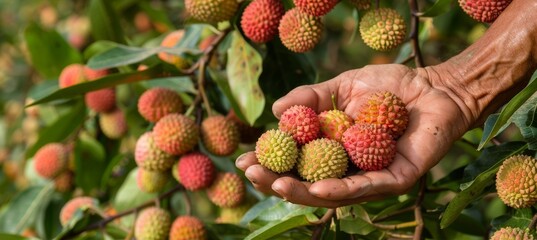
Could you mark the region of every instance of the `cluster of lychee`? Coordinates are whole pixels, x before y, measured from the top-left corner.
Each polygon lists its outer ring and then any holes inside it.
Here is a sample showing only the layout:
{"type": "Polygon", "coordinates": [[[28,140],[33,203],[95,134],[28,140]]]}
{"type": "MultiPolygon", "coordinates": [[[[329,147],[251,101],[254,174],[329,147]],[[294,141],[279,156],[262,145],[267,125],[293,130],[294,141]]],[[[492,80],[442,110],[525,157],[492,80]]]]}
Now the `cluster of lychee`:
{"type": "Polygon", "coordinates": [[[49,143],[41,147],[34,155],[34,169],[38,175],[46,179],[53,180],[55,185],[55,189],[59,192],[66,192],[72,189],[74,181],[74,174],[69,165],[70,163],[70,159],[71,147],[63,144],[54,142],[55,143],[49,143]]]}
{"type": "Polygon", "coordinates": [[[380,170],[387,167],[394,159],[396,152],[396,141],[404,132],[408,123],[408,112],[402,100],[393,93],[386,91],[381,91],[371,95],[354,120],[344,112],[336,109],[322,112],[318,114],[311,108],[301,105],[294,105],[282,113],[279,123],[279,128],[265,132],[257,141],[255,152],[259,163],[274,172],[279,173],[287,172],[295,168],[300,176],[307,181],[313,182],[329,178],[341,178],[346,174],[349,160],[362,170],[367,171],[380,170]]]}

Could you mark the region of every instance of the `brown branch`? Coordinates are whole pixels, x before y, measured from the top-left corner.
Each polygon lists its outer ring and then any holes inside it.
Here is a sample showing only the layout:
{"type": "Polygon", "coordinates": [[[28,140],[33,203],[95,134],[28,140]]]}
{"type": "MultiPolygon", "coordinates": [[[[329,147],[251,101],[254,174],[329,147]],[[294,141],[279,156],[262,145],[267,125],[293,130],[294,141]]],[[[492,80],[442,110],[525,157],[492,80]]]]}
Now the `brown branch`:
{"type": "Polygon", "coordinates": [[[335,213],[335,209],[331,208],[332,209],[328,209],[326,213],[318,220],[313,222],[309,222],[313,225],[317,225],[313,232],[311,240],[317,240],[321,239],[322,235],[322,232],[325,227],[326,224],[328,224],[334,215],[335,213]]]}
{"type": "Polygon", "coordinates": [[[409,0],[409,4],[411,11],[411,30],[410,35],[414,58],[416,66],[417,67],[424,67],[425,65],[423,59],[423,58],[419,44],[419,18],[418,14],[419,12],[417,0],[409,0]]]}
{"type": "Polygon", "coordinates": [[[535,230],[535,228],[537,224],[537,214],[535,214],[532,219],[529,225],[528,224],[528,228],[531,232],[534,228],[535,230]]]}
{"type": "Polygon", "coordinates": [[[412,222],[407,222],[396,224],[373,224],[374,227],[384,230],[397,230],[405,228],[416,227],[417,227],[418,224],[417,221],[410,221],[412,222]]]}
{"type": "Polygon", "coordinates": [[[414,233],[414,240],[418,240],[422,238],[421,237],[423,231],[424,225],[423,218],[421,210],[421,205],[423,201],[425,195],[426,183],[426,175],[425,175],[421,177],[420,182],[418,196],[415,205],[414,211],[416,226],[414,233]]]}
{"type": "Polygon", "coordinates": [[[231,31],[232,30],[231,28],[227,28],[219,34],[207,48],[203,51],[203,55],[197,60],[195,64],[193,64],[190,68],[183,71],[182,72],[190,75],[200,68],[201,63],[203,62],[208,63],[218,46],[231,31]]]}
{"type": "Polygon", "coordinates": [[[411,61],[412,60],[416,59],[415,58],[414,54],[409,55],[407,58],[406,58],[403,60],[398,63],[400,64],[405,64],[411,61]]]}
{"type": "Polygon", "coordinates": [[[386,232],[386,236],[387,235],[392,238],[401,239],[413,239],[413,236],[411,235],[396,233],[390,232],[386,232]]]}
{"type": "Polygon", "coordinates": [[[199,70],[198,81],[198,94],[201,95],[202,100],[208,114],[210,116],[212,115],[212,111],[211,108],[205,89],[205,67],[207,62],[203,61],[200,64],[199,70]]]}

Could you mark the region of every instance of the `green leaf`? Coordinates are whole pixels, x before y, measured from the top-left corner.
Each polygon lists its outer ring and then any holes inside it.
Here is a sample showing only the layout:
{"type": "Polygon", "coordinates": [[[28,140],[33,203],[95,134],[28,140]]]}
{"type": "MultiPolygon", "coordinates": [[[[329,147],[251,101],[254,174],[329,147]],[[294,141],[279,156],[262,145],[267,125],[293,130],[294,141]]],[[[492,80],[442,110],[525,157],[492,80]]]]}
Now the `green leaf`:
{"type": "Polygon", "coordinates": [[[92,43],[91,45],[87,47],[83,53],[84,59],[90,59],[94,56],[109,50],[119,45],[118,44],[118,43],[106,40],[102,40],[92,43]]]}
{"type": "Polygon", "coordinates": [[[197,90],[196,90],[194,85],[190,78],[185,76],[186,77],[177,77],[157,78],[153,79],[150,81],[146,81],[141,84],[146,88],[163,87],[175,90],[179,92],[186,92],[194,94],[197,94],[197,90]]]}
{"type": "Polygon", "coordinates": [[[243,240],[250,232],[249,230],[236,225],[230,224],[225,224],[207,223],[206,226],[208,231],[208,235],[209,239],[226,239],[226,240],[230,239],[243,240]]]}
{"type": "Polygon", "coordinates": [[[170,20],[169,17],[166,12],[160,9],[154,9],[152,5],[147,2],[139,1],[138,4],[143,11],[144,11],[154,24],[160,24],[165,25],[168,29],[172,29],[174,28],[173,24],[170,20]]]}
{"type": "Polygon", "coordinates": [[[136,177],[138,169],[136,168],[131,171],[118,191],[115,197],[114,202],[114,206],[117,211],[121,212],[137,206],[156,197],[158,195],[155,193],[147,193],[140,191],[136,181],[138,181],[136,177]]]}
{"type": "Polygon", "coordinates": [[[26,151],[26,158],[33,156],[37,150],[43,146],[48,143],[55,142],[60,142],[64,140],[76,130],[84,122],[86,115],[86,108],[83,101],[77,101],[69,111],[63,115],[57,118],[55,122],[44,128],[39,131],[39,135],[38,139],[34,145],[26,151]]]}
{"type": "Polygon", "coordinates": [[[493,220],[491,224],[494,228],[498,229],[504,227],[510,226],[511,227],[517,227],[523,229],[527,228],[532,220],[533,215],[532,210],[531,208],[523,208],[521,209],[516,209],[514,215],[510,216],[508,215],[504,215],[497,218],[493,220]]]}
{"type": "Polygon", "coordinates": [[[240,223],[240,225],[246,225],[252,221],[264,212],[268,212],[271,210],[267,210],[270,208],[282,202],[283,202],[282,199],[272,196],[271,196],[259,202],[250,208],[245,214],[242,219],[240,223]]]}
{"type": "Polygon", "coordinates": [[[124,43],[124,36],[118,15],[111,5],[111,1],[101,0],[91,0],[89,4],[89,15],[91,27],[91,32],[93,37],[97,40],[108,40],[120,43],[124,43]]]}
{"type": "Polygon", "coordinates": [[[24,36],[30,56],[32,64],[37,71],[44,77],[50,79],[54,79],[58,77],[65,66],[74,63],[80,63],[82,60],[79,52],[69,45],[61,35],[54,30],[45,30],[35,23],[31,23],[24,31],[24,36]]]}
{"type": "Polygon", "coordinates": [[[153,55],[159,52],[159,48],[145,48],[131,47],[123,45],[118,45],[91,58],[88,62],[88,67],[96,69],[104,69],[128,65],[134,63],[140,62],[153,55]]]}
{"type": "Polygon", "coordinates": [[[5,240],[26,240],[37,239],[35,238],[27,238],[22,236],[10,234],[4,233],[0,233],[0,239],[5,240]]]}
{"type": "Polygon", "coordinates": [[[437,0],[434,4],[433,6],[432,6],[428,9],[422,12],[424,13],[419,16],[421,17],[435,17],[443,14],[447,12],[451,9],[453,0],[437,0]]]}
{"type": "Polygon", "coordinates": [[[527,143],[528,141],[528,148],[532,150],[537,150],[537,122],[536,118],[537,114],[537,94],[533,94],[511,117],[509,121],[515,123],[518,128],[519,128],[522,135],[527,143]]]}
{"type": "Polygon", "coordinates": [[[97,189],[101,186],[101,182],[99,181],[104,175],[107,165],[107,161],[105,161],[105,150],[101,143],[86,134],[82,134],[76,143],[75,148],[75,181],[77,186],[83,189],[85,193],[89,193],[97,189]]]}
{"type": "Polygon", "coordinates": [[[376,230],[376,229],[372,224],[371,220],[366,210],[362,206],[358,205],[353,205],[349,206],[341,207],[337,209],[338,218],[340,222],[340,230],[350,234],[355,234],[366,235],[376,230]]]}
{"type": "Polygon", "coordinates": [[[313,222],[317,221],[319,218],[312,213],[305,213],[307,214],[290,217],[287,217],[280,220],[271,222],[253,232],[244,239],[247,240],[255,240],[270,239],[273,237],[292,229],[300,227],[309,225],[313,222]]]}
{"type": "Polygon", "coordinates": [[[246,42],[239,32],[235,31],[232,34],[232,40],[230,48],[228,50],[228,56],[227,71],[231,92],[238,104],[241,112],[249,123],[253,125],[256,120],[262,113],[265,105],[265,100],[264,95],[259,85],[259,78],[263,68],[262,64],[263,64],[260,54],[246,42]]]}

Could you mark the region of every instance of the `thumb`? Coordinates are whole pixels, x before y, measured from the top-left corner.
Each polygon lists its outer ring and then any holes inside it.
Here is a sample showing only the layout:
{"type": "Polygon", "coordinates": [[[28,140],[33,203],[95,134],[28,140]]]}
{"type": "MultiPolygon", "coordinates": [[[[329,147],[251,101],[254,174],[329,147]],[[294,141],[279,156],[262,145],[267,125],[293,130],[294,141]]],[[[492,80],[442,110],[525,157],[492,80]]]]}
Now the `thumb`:
{"type": "Polygon", "coordinates": [[[277,118],[280,118],[281,114],[286,110],[292,106],[297,105],[303,105],[311,108],[318,113],[323,111],[332,109],[331,95],[336,93],[337,87],[332,85],[336,85],[334,80],[330,80],[325,82],[317,84],[301,86],[294,89],[284,96],[275,102],[272,107],[272,111],[277,118]]]}

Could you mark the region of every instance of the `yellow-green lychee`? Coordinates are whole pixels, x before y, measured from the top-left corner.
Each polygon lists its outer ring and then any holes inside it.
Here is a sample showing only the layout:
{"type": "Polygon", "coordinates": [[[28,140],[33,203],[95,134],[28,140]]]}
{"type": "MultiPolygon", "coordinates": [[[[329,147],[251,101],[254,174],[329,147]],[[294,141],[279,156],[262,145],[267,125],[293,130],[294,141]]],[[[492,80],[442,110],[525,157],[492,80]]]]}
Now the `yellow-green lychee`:
{"type": "Polygon", "coordinates": [[[232,154],[238,147],[240,139],[239,133],[237,128],[234,122],[221,115],[215,115],[204,119],[201,125],[201,130],[202,140],[204,144],[208,151],[216,155],[221,156],[226,156],[232,154]]]}
{"type": "Polygon", "coordinates": [[[297,166],[297,170],[301,177],[308,181],[313,182],[329,178],[341,178],[346,172],[348,165],[348,158],[344,148],[338,141],[326,138],[321,138],[312,141],[303,146],[300,151],[297,166]]]}
{"type": "Polygon", "coordinates": [[[523,208],[530,207],[536,203],[537,203],[537,160],[533,157],[522,155],[517,155],[510,157],[503,162],[498,171],[496,177],[496,188],[500,199],[507,205],[514,208],[523,208]]]}
{"type": "Polygon", "coordinates": [[[126,134],[127,130],[127,124],[124,113],[121,109],[115,108],[112,112],[100,113],[99,118],[99,125],[104,135],[111,139],[118,139],[122,137],[126,134]]]}
{"type": "Polygon", "coordinates": [[[325,111],[321,112],[318,116],[320,124],[321,135],[327,138],[336,140],[336,141],[340,142],[344,132],[354,124],[353,119],[344,112],[339,110],[333,110],[325,111]]]}
{"type": "Polygon", "coordinates": [[[136,144],[134,157],[136,162],[138,166],[147,170],[158,171],[164,171],[169,169],[174,163],[176,159],[170,154],[165,152],[156,146],[152,132],[146,132],[138,139],[136,144]]]}
{"type": "Polygon", "coordinates": [[[207,239],[206,232],[205,228],[202,221],[196,217],[190,216],[178,216],[174,221],[171,227],[169,235],[169,240],[203,240],[207,239]]]}
{"type": "Polygon", "coordinates": [[[261,135],[256,144],[255,152],[259,163],[274,172],[281,173],[289,171],[295,166],[298,156],[298,148],[296,143],[291,135],[280,130],[270,130],[261,135]]]}
{"type": "Polygon", "coordinates": [[[169,230],[171,225],[171,219],[170,215],[166,210],[156,207],[150,207],[141,211],[139,215],[136,220],[134,230],[134,235],[136,239],[145,240],[164,240],[168,239],[169,230]]]}
{"type": "Polygon", "coordinates": [[[356,123],[360,124],[361,123],[377,125],[387,129],[388,132],[395,138],[397,138],[403,134],[408,124],[409,118],[409,114],[405,104],[400,98],[393,93],[388,91],[379,91],[369,96],[366,103],[362,107],[356,119],[356,123]]]}
{"type": "Polygon", "coordinates": [[[376,9],[373,9],[367,12],[361,19],[359,27],[362,38],[366,45],[376,50],[385,51],[398,47],[404,40],[406,35],[406,25],[402,16],[393,9],[387,8],[380,8],[376,9]]]}
{"type": "Polygon", "coordinates": [[[169,173],[160,171],[152,171],[146,170],[142,168],[139,168],[137,174],[137,184],[140,190],[150,193],[158,192],[164,189],[169,180],[169,173]]]}
{"type": "Polygon", "coordinates": [[[188,14],[195,19],[199,21],[214,24],[218,23],[218,22],[230,20],[234,15],[237,10],[238,6],[238,0],[185,0],[185,7],[188,14]]]}
{"type": "Polygon", "coordinates": [[[209,198],[214,204],[220,207],[233,207],[237,206],[242,203],[245,196],[245,185],[241,178],[235,173],[225,172],[227,173],[218,173],[215,179],[210,187],[206,191],[209,198]]]}
{"type": "Polygon", "coordinates": [[[285,13],[281,20],[278,29],[280,38],[284,46],[291,50],[291,51],[300,53],[312,50],[320,41],[322,36],[323,26],[320,18],[302,12],[297,8],[293,8],[285,13]]]}

